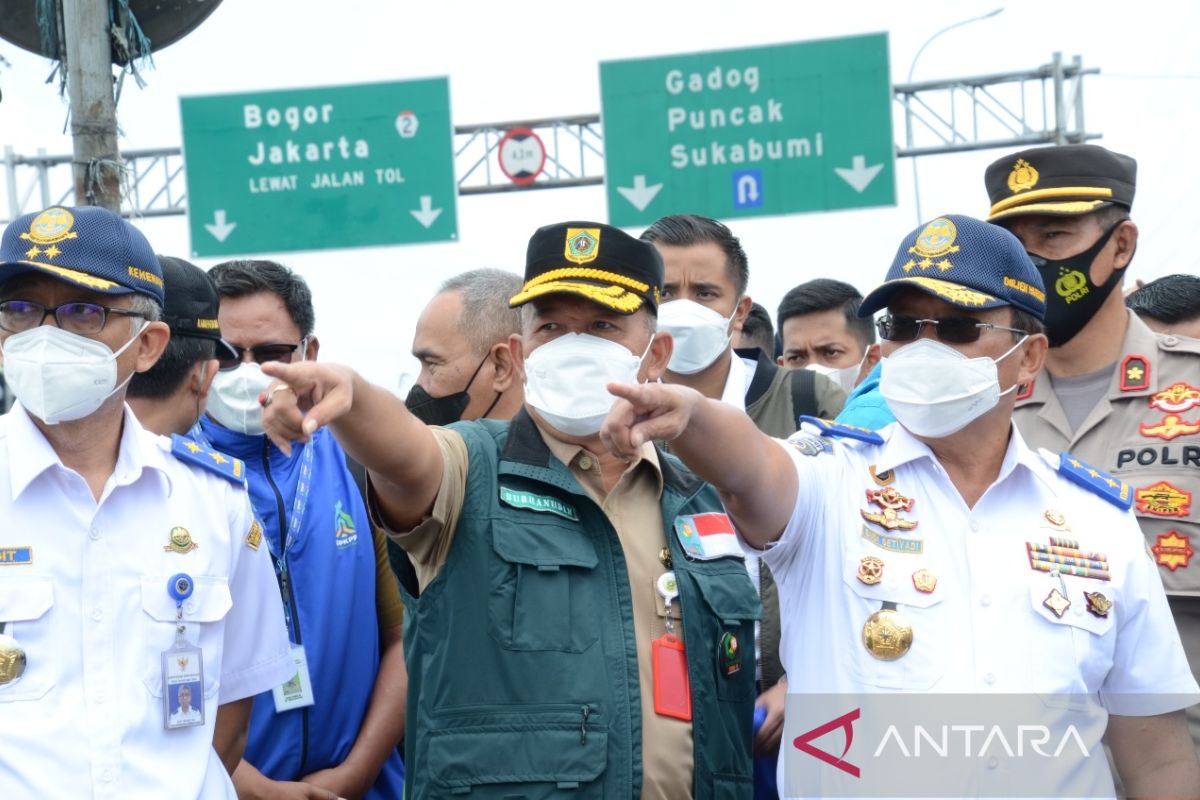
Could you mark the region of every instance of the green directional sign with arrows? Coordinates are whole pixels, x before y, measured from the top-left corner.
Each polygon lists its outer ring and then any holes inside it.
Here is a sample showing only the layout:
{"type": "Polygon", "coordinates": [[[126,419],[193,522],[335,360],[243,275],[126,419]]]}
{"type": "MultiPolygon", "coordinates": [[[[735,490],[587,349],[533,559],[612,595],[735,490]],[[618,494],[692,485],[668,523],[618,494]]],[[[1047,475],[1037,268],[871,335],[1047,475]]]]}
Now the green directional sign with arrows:
{"type": "Polygon", "coordinates": [[[181,109],[189,223],[193,256],[214,256],[443,241],[457,239],[456,187],[448,78],[181,98],[181,109]]]}
{"type": "Polygon", "coordinates": [[[625,227],[644,226],[669,213],[691,213],[730,218],[895,204],[891,96],[886,33],[807,42],[607,62],[600,65],[607,198],[610,223],[625,227]]]}

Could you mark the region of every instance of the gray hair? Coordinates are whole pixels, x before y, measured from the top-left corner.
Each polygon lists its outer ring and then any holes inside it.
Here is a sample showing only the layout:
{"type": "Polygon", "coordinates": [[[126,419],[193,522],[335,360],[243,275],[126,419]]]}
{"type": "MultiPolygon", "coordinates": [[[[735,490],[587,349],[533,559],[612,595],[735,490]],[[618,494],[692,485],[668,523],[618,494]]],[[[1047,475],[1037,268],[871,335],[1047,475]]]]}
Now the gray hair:
{"type": "Polygon", "coordinates": [[[519,275],[498,269],[484,268],[469,271],[450,278],[441,285],[437,294],[454,291],[462,293],[463,306],[457,325],[459,331],[470,343],[472,350],[480,357],[484,356],[494,344],[507,342],[510,335],[520,333],[521,319],[519,310],[508,307],[509,299],[521,291],[523,280],[519,275]]]}
{"type": "Polygon", "coordinates": [[[130,318],[133,336],[138,333],[144,323],[158,321],[161,317],[162,307],[154,298],[138,293],[134,293],[129,308],[131,312],[137,312],[140,316],[130,318]]]}

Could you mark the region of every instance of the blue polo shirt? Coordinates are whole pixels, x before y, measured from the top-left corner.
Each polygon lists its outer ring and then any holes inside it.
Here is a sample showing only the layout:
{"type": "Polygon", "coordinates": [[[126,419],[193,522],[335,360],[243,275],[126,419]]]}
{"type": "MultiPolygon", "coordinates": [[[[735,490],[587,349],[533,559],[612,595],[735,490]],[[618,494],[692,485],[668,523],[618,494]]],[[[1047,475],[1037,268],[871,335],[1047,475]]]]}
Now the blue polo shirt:
{"type": "MultiPolygon", "coordinates": [[[[200,425],[213,448],[244,460],[251,498],[273,558],[280,555],[293,511],[305,448],[313,448],[311,481],[300,528],[285,556],[289,600],[292,643],[304,645],[316,704],[277,713],[271,691],[255,697],[244,758],[270,779],[294,781],[312,772],[339,765],[351,751],[368,709],[380,664],[380,633],[376,602],[376,560],[370,523],[360,492],[346,465],[344,453],[327,429],[318,430],[307,445],[295,445],[289,458],[264,436],[250,436],[231,431],[204,417],[200,425]]],[[[398,753],[393,751],[367,797],[390,800],[402,796],[404,768],[398,753]]]]}

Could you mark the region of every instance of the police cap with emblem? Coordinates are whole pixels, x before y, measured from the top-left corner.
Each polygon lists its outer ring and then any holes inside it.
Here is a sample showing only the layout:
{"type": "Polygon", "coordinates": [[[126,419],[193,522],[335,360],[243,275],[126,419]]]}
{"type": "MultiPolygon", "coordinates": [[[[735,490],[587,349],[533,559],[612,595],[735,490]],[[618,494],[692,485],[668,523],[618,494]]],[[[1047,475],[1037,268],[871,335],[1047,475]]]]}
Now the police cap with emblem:
{"type": "Polygon", "coordinates": [[[41,273],[95,292],[112,295],[139,293],[151,297],[161,305],[165,299],[161,267],[148,241],[134,226],[120,216],[100,207],[83,206],[79,207],[53,207],[19,217],[7,226],[0,241],[0,284],[26,273],[41,273]]]}
{"type": "Polygon", "coordinates": [[[859,309],[859,317],[867,317],[886,306],[892,294],[899,288],[912,287],[960,308],[974,311],[1012,305],[1043,320],[1045,311],[1044,285],[1040,275],[1019,240],[1005,228],[961,215],[943,215],[909,233],[902,242],[884,282],[865,297],[859,309]]]}
{"type": "Polygon", "coordinates": [[[599,223],[575,221],[548,225],[538,229],[530,239],[527,251],[525,282],[521,291],[510,299],[510,307],[516,307],[545,295],[566,293],[583,297],[609,309],[630,315],[646,305],[656,314],[664,277],[663,262],[656,248],[651,244],[633,237],[617,228],[599,223]]]}
{"type": "Polygon", "coordinates": [[[1081,144],[1032,148],[1002,158],[992,163],[985,172],[985,183],[991,204],[988,221],[995,222],[1023,215],[1046,215],[1069,216],[1086,214],[1114,204],[1131,209],[1136,186],[1136,160],[1095,145],[1081,144]]]}

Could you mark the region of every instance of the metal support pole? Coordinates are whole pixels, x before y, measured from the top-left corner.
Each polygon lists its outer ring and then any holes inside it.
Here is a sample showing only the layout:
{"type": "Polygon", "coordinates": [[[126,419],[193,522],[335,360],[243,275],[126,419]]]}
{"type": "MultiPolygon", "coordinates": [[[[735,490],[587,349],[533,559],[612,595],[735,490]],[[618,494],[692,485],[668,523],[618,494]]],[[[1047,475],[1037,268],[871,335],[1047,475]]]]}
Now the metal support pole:
{"type": "Polygon", "coordinates": [[[1083,73],[1081,56],[1075,55],[1072,61],[1072,69],[1074,76],[1074,99],[1075,103],[1074,114],[1074,131],[1078,136],[1078,141],[1082,142],[1086,130],[1084,120],[1083,91],[1083,73]]]}
{"type": "Polygon", "coordinates": [[[5,151],[6,184],[8,199],[7,210],[8,218],[12,219],[20,216],[21,211],[17,188],[16,167],[16,159],[12,146],[5,145],[5,151]]]}
{"type": "Polygon", "coordinates": [[[1052,70],[1054,90],[1055,114],[1055,125],[1054,129],[1056,146],[1067,144],[1065,121],[1066,113],[1062,56],[1061,52],[1054,52],[1052,62],[1052,70]]]}
{"type": "Polygon", "coordinates": [[[117,139],[116,106],[113,88],[108,0],[62,0],[63,24],[66,46],[67,87],[70,104],[74,158],[73,171],[76,202],[80,205],[97,205],[119,213],[121,201],[121,170],[117,139]]]}

